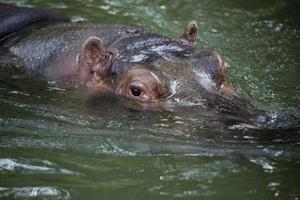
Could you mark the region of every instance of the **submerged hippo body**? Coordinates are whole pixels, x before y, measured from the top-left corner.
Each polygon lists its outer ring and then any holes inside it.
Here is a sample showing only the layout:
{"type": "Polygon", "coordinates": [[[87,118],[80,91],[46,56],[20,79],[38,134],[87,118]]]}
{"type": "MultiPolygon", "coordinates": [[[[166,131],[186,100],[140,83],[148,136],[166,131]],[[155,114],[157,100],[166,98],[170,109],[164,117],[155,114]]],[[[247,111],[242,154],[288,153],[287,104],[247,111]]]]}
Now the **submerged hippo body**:
{"type": "Polygon", "coordinates": [[[28,73],[51,80],[58,80],[67,77],[77,77],[80,83],[95,93],[99,93],[108,91],[126,99],[133,104],[146,108],[166,108],[176,105],[198,105],[200,110],[205,110],[232,115],[254,124],[264,121],[264,112],[257,109],[246,99],[232,90],[226,81],[226,64],[216,52],[194,48],[197,35],[197,24],[193,21],[188,24],[184,33],[180,38],[169,38],[147,32],[137,27],[122,25],[87,24],[66,22],[32,25],[25,28],[2,41],[2,47],[22,60],[28,73]]]}

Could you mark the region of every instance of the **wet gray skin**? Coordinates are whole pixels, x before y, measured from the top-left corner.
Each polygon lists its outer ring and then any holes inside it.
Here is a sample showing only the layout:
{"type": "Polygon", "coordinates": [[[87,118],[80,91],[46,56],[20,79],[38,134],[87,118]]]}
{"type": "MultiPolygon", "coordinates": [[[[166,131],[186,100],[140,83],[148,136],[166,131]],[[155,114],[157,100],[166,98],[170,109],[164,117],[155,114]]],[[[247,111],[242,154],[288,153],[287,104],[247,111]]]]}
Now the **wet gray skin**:
{"type": "Polygon", "coordinates": [[[257,109],[245,98],[236,93],[226,82],[226,75],[227,65],[216,52],[193,48],[197,34],[197,25],[192,22],[187,26],[186,31],[181,38],[169,38],[146,32],[139,28],[130,26],[71,23],[50,24],[43,27],[29,27],[16,36],[9,39],[3,46],[23,61],[26,69],[31,75],[50,80],[59,80],[68,77],[81,77],[78,82],[93,88],[93,93],[100,94],[108,91],[124,99],[126,106],[138,108],[172,110],[177,106],[199,106],[199,112],[210,112],[218,114],[225,114],[240,121],[257,125],[261,125],[267,121],[265,112],[257,109]],[[154,91],[155,101],[143,101],[133,98],[128,98],[120,89],[127,80],[121,77],[127,77],[126,73],[135,68],[147,70],[155,74],[159,80],[161,86],[154,91]],[[104,61],[99,62],[109,70],[104,75],[93,69],[87,69],[87,65],[84,59],[84,46],[89,38],[99,38],[108,57],[104,57],[104,61]],[[193,24],[196,32],[189,39],[189,27],[193,24]],[[99,83],[100,78],[101,88],[99,83]]]}

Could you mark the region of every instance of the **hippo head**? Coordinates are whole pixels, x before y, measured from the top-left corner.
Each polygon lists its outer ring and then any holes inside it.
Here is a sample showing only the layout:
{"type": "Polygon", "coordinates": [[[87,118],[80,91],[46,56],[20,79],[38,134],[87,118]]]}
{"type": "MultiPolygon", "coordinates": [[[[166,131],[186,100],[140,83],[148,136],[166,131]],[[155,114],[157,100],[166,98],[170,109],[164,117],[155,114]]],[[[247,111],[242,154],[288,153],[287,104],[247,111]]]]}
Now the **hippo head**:
{"type": "Polygon", "coordinates": [[[256,109],[249,101],[239,95],[230,87],[226,81],[227,64],[222,59],[220,55],[214,51],[202,50],[194,48],[196,41],[198,29],[196,23],[193,21],[188,24],[183,35],[177,39],[171,39],[144,32],[133,37],[123,39],[108,48],[105,48],[101,39],[94,37],[90,37],[85,43],[83,47],[83,59],[90,70],[82,72],[82,80],[88,80],[86,83],[88,87],[97,92],[101,92],[105,89],[111,91],[117,95],[126,99],[132,104],[145,108],[169,108],[175,105],[197,105],[202,108],[221,112],[239,114],[246,117],[252,116],[256,109]]]}
{"type": "Polygon", "coordinates": [[[146,62],[133,63],[125,70],[122,68],[121,72],[114,72],[121,75],[117,77],[116,91],[117,94],[123,96],[144,107],[150,107],[180,105],[198,105],[203,104],[206,98],[204,95],[223,92],[233,92],[226,82],[226,72],[227,64],[221,60],[220,56],[216,52],[194,50],[183,55],[177,55],[173,57],[170,55],[166,58],[155,57],[145,61],[146,62]]]}

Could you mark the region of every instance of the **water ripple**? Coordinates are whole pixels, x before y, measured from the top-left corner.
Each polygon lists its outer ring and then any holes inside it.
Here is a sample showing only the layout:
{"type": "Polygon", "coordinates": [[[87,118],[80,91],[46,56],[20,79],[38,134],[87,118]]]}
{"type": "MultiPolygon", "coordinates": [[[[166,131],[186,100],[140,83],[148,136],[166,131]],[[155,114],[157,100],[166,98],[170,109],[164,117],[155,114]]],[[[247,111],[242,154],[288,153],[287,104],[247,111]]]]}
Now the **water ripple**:
{"type": "MultiPolygon", "coordinates": [[[[13,159],[7,158],[0,158],[0,172],[11,171],[16,171],[29,172],[33,173],[31,172],[38,173],[36,172],[43,173],[52,173],[50,174],[56,173],[68,175],[80,175],[80,173],[71,171],[71,170],[66,169],[62,168],[63,169],[58,169],[52,168],[48,166],[41,166],[24,163],[20,160],[13,159]]],[[[53,165],[53,163],[49,161],[43,161],[44,164],[49,164],[53,165]]]]}
{"type": "Polygon", "coordinates": [[[47,198],[51,197],[59,200],[61,199],[66,200],[64,199],[69,199],[71,198],[70,194],[67,190],[55,188],[56,187],[0,187],[0,198],[6,198],[10,197],[17,198],[38,198],[36,197],[43,198],[47,198]]]}

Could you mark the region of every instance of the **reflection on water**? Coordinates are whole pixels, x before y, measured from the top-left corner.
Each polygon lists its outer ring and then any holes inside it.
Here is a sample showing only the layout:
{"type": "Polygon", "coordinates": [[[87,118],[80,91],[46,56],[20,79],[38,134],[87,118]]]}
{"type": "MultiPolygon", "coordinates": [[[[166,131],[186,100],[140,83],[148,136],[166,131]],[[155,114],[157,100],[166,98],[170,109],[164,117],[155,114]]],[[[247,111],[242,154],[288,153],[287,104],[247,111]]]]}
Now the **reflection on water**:
{"type": "MultiPolygon", "coordinates": [[[[300,167],[299,157],[300,131],[292,125],[290,129],[258,130],[241,127],[233,116],[225,116],[212,113],[199,112],[197,106],[179,107],[171,111],[149,111],[125,108],[123,100],[112,97],[87,97],[82,88],[62,87],[58,83],[35,80],[25,75],[20,67],[0,66],[0,199],[100,199],[117,199],[120,195],[124,199],[172,199],[176,198],[187,199],[300,199],[300,167]]],[[[299,75],[300,53],[299,18],[297,1],[209,1],[133,1],[67,1],[38,1],[24,0],[20,1],[8,0],[19,5],[44,7],[65,13],[75,21],[93,21],[137,24],[149,30],[174,37],[180,34],[188,21],[195,19],[199,24],[200,36],[198,47],[217,49],[226,59],[230,65],[229,76],[231,83],[258,105],[270,109],[275,115],[284,113],[294,116],[299,122],[300,112],[299,75]]]]}
{"type": "Polygon", "coordinates": [[[47,187],[30,187],[14,188],[10,188],[0,187],[0,193],[1,191],[0,197],[3,198],[16,198],[25,199],[30,198],[41,197],[49,199],[70,199],[70,196],[68,192],[64,191],[62,191],[62,192],[55,188],[47,187]]]}

